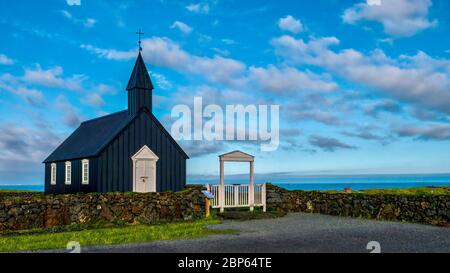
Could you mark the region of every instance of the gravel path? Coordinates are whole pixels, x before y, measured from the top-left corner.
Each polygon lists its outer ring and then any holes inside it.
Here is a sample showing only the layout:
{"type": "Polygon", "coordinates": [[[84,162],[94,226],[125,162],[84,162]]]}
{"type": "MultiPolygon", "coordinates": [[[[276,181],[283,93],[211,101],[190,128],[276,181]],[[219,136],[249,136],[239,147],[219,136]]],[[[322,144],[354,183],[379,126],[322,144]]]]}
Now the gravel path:
{"type": "Polygon", "coordinates": [[[368,241],[378,241],[381,246],[381,252],[450,252],[450,228],[446,228],[415,224],[410,224],[338,217],[314,214],[295,213],[289,214],[283,218],[247,221],[243,222],[237,221],[228,221],[211,227],[217,229],[234,229],[240,231],[239,235],[216,235],[198,239],[182,240],[112,246],[105,246],[82,248],[82,252],[151,252],[155,253],[212,252],[223,252],[227,253],[242,252],[252,253],[259,252],[280,252],[284,253],[291,252],[311,252],[315,253],[332,252],[370,252],[366,248],[368,241]]]}

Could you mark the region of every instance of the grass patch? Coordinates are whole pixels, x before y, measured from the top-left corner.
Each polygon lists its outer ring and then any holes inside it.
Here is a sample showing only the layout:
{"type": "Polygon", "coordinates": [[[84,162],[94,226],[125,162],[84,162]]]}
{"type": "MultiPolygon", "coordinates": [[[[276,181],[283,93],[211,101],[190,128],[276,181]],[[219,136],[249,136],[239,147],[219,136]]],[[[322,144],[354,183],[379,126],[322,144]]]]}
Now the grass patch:
{"type": "Polygon", "coordinates": [[[220,234],[235,234],[236,232],[232,230],[219,230],[207,228],[207,225],[219,224],[221,220],[213,219],[203,219],[195,221],[171,223],[156,225],[144,225],[140,224],[134,225],[129,225],[122,227],[104,228],[53,233],[31,234],[26,234],[10,236],[0,236],[0,252],[11,252],[35,250],[50,249],[65,249],[68,241],[76,241],[80,243],[81,247],[96,245],[107,245],[133,243],[149,242],[159,240],[167,240],[196,238],[209,235],[220,234]]]}
{"type": "Polygon", "coordinates": [[[376,190],[378,189],[360,191],[363,193],[368,194],[383,194],[404,195],[450,195],[450,187],[423,187],[419,188],[397,189],[384,189],[376,190]]]}
{"type": "MultiPolygon", "coordinates": [[[[446,195],[450,196],[450,187],[421,187],[417,188],[394,189],[376,189],[356,191],[355,190],[351,193],[357,194],[378,195],[382,194],[387,195],[399,195],[418,196],[441,195],[446,195]]],[[[343,191],[320,191],[327,193],[343,193],[343,191]]]]}

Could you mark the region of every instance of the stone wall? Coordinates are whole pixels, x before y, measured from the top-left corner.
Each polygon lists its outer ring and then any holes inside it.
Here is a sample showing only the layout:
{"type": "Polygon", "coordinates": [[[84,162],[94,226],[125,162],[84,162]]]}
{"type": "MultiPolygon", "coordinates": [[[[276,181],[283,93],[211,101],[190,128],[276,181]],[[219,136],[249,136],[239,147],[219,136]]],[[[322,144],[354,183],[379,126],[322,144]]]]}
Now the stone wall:
{"type": "Polygon", "coordinates": [[[331,193],[304,191],[290,191],[268,184],[267,187],[267,205],[269,209],[280,210],[286,212],[303,212],[327,214],[339,216],[360,217],[372,219],[401,221],[421,223],[437,225],[450,226],[450,196],[446,195],[433,195],[424,196],[402,195],[371,194],[351,193],[331,193]]]}
{"type": "Polygon", "coordinates": [[[144,194],[132,193],[108,193],[104,194],[96,193],[60,195],[28,194],[12,194],[0,193],[0,231],[40,228],[48,228],[73,224],[93,224],[102,221],[112,222],[117,221],[148,223],[195,219],[205,217],[205,201],[199,185],[180,192],[148,193],[144,194]]]}

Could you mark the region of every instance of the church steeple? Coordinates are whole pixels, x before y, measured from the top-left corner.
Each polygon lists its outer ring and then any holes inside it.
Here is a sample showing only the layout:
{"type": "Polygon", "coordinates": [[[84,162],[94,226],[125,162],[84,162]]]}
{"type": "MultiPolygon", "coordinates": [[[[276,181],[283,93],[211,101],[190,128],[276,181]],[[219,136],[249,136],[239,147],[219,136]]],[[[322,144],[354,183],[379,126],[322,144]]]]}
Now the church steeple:
{"type": "Polygon", "coordinates": [[[150,79],[146,66],[142,57],[141,53],[139,52],[136,62],[129,81],[126,89],[129,91],[135,88],[145,89],[149,90],[153,90],[153,85],[150,79]]]}
{"type": "Polygon", "coordinates": [[[128,109],[129,115],[134,115],[140,108],[147,107],[152,112],[152,95],[153,85],[150,79],[149,74],[146,67],[140,51],[139,53],[134,67],[129,81],[126,89],[128,92],[128,109]]]}

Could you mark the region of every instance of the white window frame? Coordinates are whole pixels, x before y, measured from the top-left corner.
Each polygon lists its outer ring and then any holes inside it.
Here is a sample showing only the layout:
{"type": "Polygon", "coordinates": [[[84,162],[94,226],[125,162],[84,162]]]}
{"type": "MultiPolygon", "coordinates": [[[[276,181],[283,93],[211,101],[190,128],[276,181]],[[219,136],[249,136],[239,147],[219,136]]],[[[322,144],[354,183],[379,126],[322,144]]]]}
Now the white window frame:
{"type": "Polygon", "coordinates": [[[65,184],[67,185],[71,185],[72,172],[71,163],[72,162],[69,161],[65,162],[65,184]]]}
{"type": "Polygon", "coordinates": [[[87,159],[83,159],[81,163],[82,163],[82,174],[81,172],[82,180],[82,184],[84,185],[88,185],[89,183],[89,160],[87,159]],[[86,171],[86,175],[85,177],[85,173],[86,171]]]}
{"type": "Polygon", "coordinates": [[[51,163],[50,181],[51,186],[52,185],[56,185],[57,169],[57,164],[55,163],[51,163]]]}

